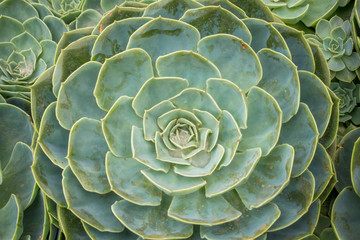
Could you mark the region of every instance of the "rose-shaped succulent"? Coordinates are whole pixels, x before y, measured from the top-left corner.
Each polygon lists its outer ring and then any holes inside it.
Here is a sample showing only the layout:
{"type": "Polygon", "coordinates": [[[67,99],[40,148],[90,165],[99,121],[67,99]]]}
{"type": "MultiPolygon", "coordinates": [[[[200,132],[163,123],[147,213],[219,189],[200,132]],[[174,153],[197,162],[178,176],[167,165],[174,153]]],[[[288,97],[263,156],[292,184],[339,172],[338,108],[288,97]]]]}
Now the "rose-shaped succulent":
{"type": "Polygon", "coordinates": [[[355,70],[357,70],[360,66],[360,57],[359,53],[353,51],[354,49],[354,44],[353,40],[351,36],[351,26],[349,20],[343,21],[339,16],[333,16],[329,21],[322,19],[317,23],[316,28],[316,35],[307,35],[307,39],[312,42],[316,44],[320,47],[324,54],[327,60],[329,67],[331,71],[332,78],[336,77],[338,79],[345,82],[350,82],[354,80],[356,76],[355,70]]]}
{"type": "Polygon", "coordinates": [[[356,125],[360,125],[360,107],[356,105],[360,103],[360,84],[354,84],[353,82],[349,83],[343,82],[332,82],[330,87],[336,95],[340,100],[339,105],[339,122],[345,122],[350,120],[356,125]]]}
{"type": "Polygon", "coordinates": [[[30,90],[29,88],[40,74],[53,65],[55,53],[57,45],[56,43],[67,29],[64,22],[52,15],[50,11],[44,6],[40,4],[31,4],[23,0],[4,0],[0,4],[0,95],[9,103],[18,106],[30,114],[30,90]]]}
{"type": "MultiPolygon", "coordinates": [[[[64,46],[53,68],[44,73],[32,88],[32,106],[35,125],[39,131],[32,169],[37,182],[46,195],[57,204],[57,211],[49,209],[50,215],[59,225],[67,238],[83,236],[99,239],[114,237],[120,239],[197,239],[253,239],[267,234],[268,238],[297,238],[312,234],[319,215],[320,201],[328,195],[327,186],[333,175],[331,161],[325,150],[334,140],[337,128],[335,96],[315,74],[314,56],[302,33],[285,25],[266,22],[255,17],[267,15],[259,11],[248,11],[259,2],[229,1],[214,2],[185,0],[181,1],[164,0],[149,4],[146,8],[118,7],[106,14],[91,35],[85,36],[64,46]]],[[[80,37],[79,29],[68,33],[80,37]]]]}
{"type": "Polygon", "coordinates": [[[293,24],[297,23],[301,20],[307,27],[315,26],[319,19],[325,18],[331,15],[337,8],[339,4],[337,0],[322,0],[318,1],[304,0],[262,0],[271,10],[273,14],[279,18],[284,22],[288,24],[293,24]]]}

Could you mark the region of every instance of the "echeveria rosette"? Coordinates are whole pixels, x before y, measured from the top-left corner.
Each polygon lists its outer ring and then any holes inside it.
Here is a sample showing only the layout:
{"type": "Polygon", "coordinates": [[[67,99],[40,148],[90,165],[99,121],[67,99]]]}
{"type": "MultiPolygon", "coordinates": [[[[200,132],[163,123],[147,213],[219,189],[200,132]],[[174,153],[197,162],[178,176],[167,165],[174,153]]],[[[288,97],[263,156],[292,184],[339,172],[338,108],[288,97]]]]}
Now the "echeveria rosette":
{"type": "Polygon", "coordinates": [[[351,121],[355,125],[360,125],[360,107],[357,105],[360,104],[360,84],[355,84],[354,82],[348,83],[339,81],[341,82],[332,82],[330,86],[332,90],[340,100],[339,105],[339,121],[345,123],[343,122],[351,121]]]}
{"type": "Polygon", "coordinates": [[[317,23],[316,28],[316,35],[307,35],[307,39],[320,47],[324,54],[328,63],[329,67],[331,71],[331,78],[335,77],[341,81],[350,82],[354,80],[356,76],[356,71],[360,66],[360,54],[354,51],[354,43],[351,34],[351,26],[349,20],[343,21],[339,16],[333,16],[329,21],[322,19],[317,23]]]}
{"type": "Polygon", "coordinates": [[[244,16],[241,6],[249,6],[247,1],[221,1],[221,7],[210,1],[208,6],[193,0],[173,1],[166,0],[153,3],[141,10],[126,7],[116,8],[108,13],[91,35],[87,35],[63,47],[54,68],[44,73],[34,87],[33,97],[34,121],[39,131],[32,169],[37,182],[49,198],[57,204],[57,220],[66,237],[89,235],[94,238],[114,237],[124,239],[183,239],[203,237],[209,239],[252,239],[266,234],[275,238],[281,236],[302,237],[312,234],[319,215],[320,198],[333,174],[331,161],[319,139],[327,146],[332,143],[336,134],[336,112],[333,107],[333,94],[314,73],[317,69],[310,47],[301,32],[281,24],[271,24],[262,20],[244,16]],[[43,99],[55,99],[43,112],[37,113],[43,99]],[[202,21],[211,17],[212,21],[202,21]]]}
{"type": "Polygon", "coordinates": [[[359,229],[358,227],[360,219],[359,220],[360,194],[360,128],[356,128],[345,135],[341,141],[335,157],[336,174],[337,174],[339,181],[336,187],[340,193],[334,201],[331,212],[331,222],[337,237],[345,240],[356,239],[359,233],[359,229]]]}
{"type": "Polygon", "coordinates": [[[266,6],[270,8],[273,14],[284,22],[288,24],[295,24],[301,21],[307,26],[310,27],[315,26],[317,22],[321,19],[329,17],[337,8],[339,4],[337,0],[278,0],[262,0],[266,6]]]}
{"type": "Polygon", "coordinates": [[[30,111],[30,87],[41,73],[53,65],[57,42],[67,29],[64,22],[52,15],[50,11],[44,6],[40,4],[31,4],[23,0],[5,0],[0,3],[0,22],[1,26],[0,33],[0,94],[5,98],[8,103],[18,106],[29,113],[30,111]]]}

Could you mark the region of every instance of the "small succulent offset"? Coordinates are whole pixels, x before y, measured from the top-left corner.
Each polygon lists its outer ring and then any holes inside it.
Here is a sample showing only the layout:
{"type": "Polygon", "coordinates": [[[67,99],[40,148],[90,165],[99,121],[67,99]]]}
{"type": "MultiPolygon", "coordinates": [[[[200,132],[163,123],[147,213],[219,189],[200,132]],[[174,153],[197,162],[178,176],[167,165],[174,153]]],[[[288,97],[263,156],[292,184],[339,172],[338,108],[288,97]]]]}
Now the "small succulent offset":
{"type": "Polygon", "coordinates": [[[334,16],[329,20],[322,19],[317,23],[316,28],[316,35],[307,35],[307,39],[312,42],[316,44],[320,47],[324,54],[327,60],[329,68],[331,71],[331,78],[335,77],[341,81],[347,82],[351,82],[355,79],[356,75],[355,71],[360,67],[360,57],[359,53],[353,51],[354,49],[354,42],[352,38],[351,31],[351,26],[348,20],[345,21],[338,16],[334,16]]]}
{"type": "Polygon", "coordinates": [[[360,100],[360,84],[355,84],[354,82],[348,83],[339,81],[341,82],[332,82],[330,86],[331,89],[340,100],[339,105],[339,121],[342,122],[350,121],[356,125],[360,125],[360,106],[359,108],[360,100]]]}
{"type": "Polygon", "coordinates": [[[262,0],[266,6],[270,8],[273,14],[284,22],[288,24],[295,24],[301,21],[308,27],[315,26],[319,19],[325,18],[330,16],[337,8],[339,4],[338,0],[283,0],[262,0]]]}
{"type": "Polygon", "coordinates": [[[30,87],[37,77],[48,68],[53,65],[57,42],[67,29],[64,22],[52,15],[50,11],[45,6],[38,4],[31,4],[23,0],[4,0],[0,4],[0,95],[10,103],[19,106],[28,112],[30,96],[30,87]]]}
{"type": "Polygon", "coordinates": [[[59,42],[65,43],[54,67],[42,74],[32,89],[32,106],[34,122],[39,135],[36,144],[32,169],[37,183],[47,196],[57,204],[57,211],[49,209],[51,217],[56,221],[67,238],[83,236],[95,239],[115,238],[122,239],[200,239],[253,239],[261,236],[270,238],[301,238],[312,234],[319,216],[320,200],[326,198],[329,191],[327,185],[334,174],[331,161],[325,150],[335,139],[337,128],[336,97],[315,74],[315,63],[311,48],[301,32],[281,24],[267,22],[258,18],[270,14],[260,1],[223,1],[161,0],[143,7],[116,7],[105,15],[93,32],[86,35],[82,29],[71,31],[59,42]],[[256,11],[248,11],[250,7],[260,6],[256,11]]]}

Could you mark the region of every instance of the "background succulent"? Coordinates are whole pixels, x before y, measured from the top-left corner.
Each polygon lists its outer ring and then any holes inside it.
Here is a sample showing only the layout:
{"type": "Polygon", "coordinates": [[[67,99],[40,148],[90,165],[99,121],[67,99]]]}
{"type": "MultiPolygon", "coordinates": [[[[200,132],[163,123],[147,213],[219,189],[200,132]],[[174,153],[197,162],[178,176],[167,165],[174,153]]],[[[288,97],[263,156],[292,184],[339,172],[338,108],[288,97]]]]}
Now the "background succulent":
{"type": "MultiPolygon", "coordinates": [[[[262,0],[266,6],[270,8],[273,14],[284,22],[288,24],[294,24],[302,21],[306,26],[310,27],[315,26],[320,19],[329,17],[337,8],[339,5],[339,0],[322,0],[318,1],[314,0],[262,0]]],[[[342,4],[345,4],[345,1],[348,2],[348,0],[344,0],[342,4]]]]}
{"type": "Polygon", "coordinates": [[[327,186],[333,176],[333,167],[325,148],[331,145],[335,137],[338,119],[336,108],[337,98],[315,73],[326,77],[326,64],[320,62],[315,65],[313,52],[301,32],[281,24],[267,22],[258,18],[272,19],[271,13],[258,1],[174,1],[166,0],[153,3],[144,8],[116,7],[105,15],[94,30],[80,29],[68,32],[59,43],[63,50],[56,54],[56,65],[43,73],[32,88],[32,104],[34,124],[39,134],[35,149],[32,170],[38,184],[57,209],[47,207],[53,223],[59,226],[67,238],[76,237],[136,239],[140,236],[147,239],[197,239],[201,236],[210,239],[251,239],[261,237],[290,239],[311,235],[318,220],[320,204],[330,192],[327,186]]]}
{"type": "Polygon", "coordinates": [[[0,97],[2,100],[20,107],[28,113],[30,113],[30,90],[29,88],[40,74],[53,65],[55,53],[57,45],[56,43],[67,29],[63,21],[57,18],[44,6],[40,4],[31,4],[23,0],[5,0],[0,3],[0,22],[1,26],[0,33],[0,97]]]}
{"type": "Polygon", "coordinates": [[[331,78],[335,77],[341,81],[350,82],[354,80],[356,76],[355,70],[359,69],[360,63],[360,58],[359,53],[353,51],[354,49],[354,44],[353,40],[351,36],[351,26],[349,20],[343,21],[339,16],[333,16],[329,21],[322,19],[317,23],[316,28],[316,35],[307,35],[307,39],[312,42],[316,44],[320,47],[324,54],[328,62],[329,67],[331,71],[331,78]]]}

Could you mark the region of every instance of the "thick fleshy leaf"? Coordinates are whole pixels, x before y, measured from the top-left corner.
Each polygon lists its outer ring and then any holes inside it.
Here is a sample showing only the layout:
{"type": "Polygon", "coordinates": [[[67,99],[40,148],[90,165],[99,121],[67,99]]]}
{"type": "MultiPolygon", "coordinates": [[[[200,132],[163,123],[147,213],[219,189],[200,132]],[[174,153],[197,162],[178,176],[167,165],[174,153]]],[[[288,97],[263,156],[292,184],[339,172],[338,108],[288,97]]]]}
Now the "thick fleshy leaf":
{"type": "Polygon", "coordinates": [[[52,40],[58,43],[65,32],[66,33],[68,30],[66,24],[60,19],[54,16],[50,15],[49,15],[44,18],[43,17],[43,21],[49,29],[51,33],[52,37],[52,40]]]}
{"type": "Polygon", "coordinates": [[[111,57],[126,50],[127,45],[130,37],[133,32],[147,22],[152,19],[143,17],[139,18],[135,17],[133,18],[126,19],[119,21],[117,21],[105,28],[103,32],[99,36],[96,41],[92,50],[92,60],[97,61],[103,62],[107,58],[111,57]]]}
{"type": "Polygon", "coordinates": [[[79,218],[78,218],[70,211],[65,208],[59,207],[58,205],[57,210],[57,214],[59,219],[59,223],[61,227],[61,229],[67,240],[68,239],[91,240],[85,231],[79,218]]]}
{"type": "Polygon", "coordinates": [[[132,158],[119,158],[115,156],[109,151],[106,155],[106,168],[107,174],[110,184],[112,190],[123,198],[138,205],[146,205],[155,206],[160,204],[161,200],[161,193],[158,189],[154,187],[152,183],[143,176],[140,171],[148,168],[136,160],[132,158]]]}
{"type": "Polygon", "coordinates": [[[300,101],[305,103],[309,108],[315,119],[318,128],[319,134],[320,138],[324,133],[330,120],[331,112],[333,103],[331,99],[330,95],[324,83],[315,75],[309,72],[303,71],[299,71],[300,85],[301,86],[300,101]]]}
{"type": "Polygon", "coordinates": [[[57,63],[55,67],[52,81],[53,83],[53,92],[57,97],[60,87],[61,83],[65,81],[69,76],[73,72],[79,67],[83,64],[87,62],[91,59],[91,50],[93,46],[97,36],[86,36],[75,41],[69,44],[66,48],[62,50],[56,62],[57,63]]]}
{"type": "Polygon", "coordinates": [[[354,146],[351,159],[351,177],[353,185],[355,191],[358,195],[360,198],[360,136],[357,141],[354,144],[354,146]]]}
{"type": "Polygon", "coordinates": [[[258,162],[260,158],[261,154],[261,148],[254,148],[241,153],[236,153],[233,160],[228,166],[215,171],[209,176],[205,178],[207,184],[205,185],[206,197],[211,197],[216,196],[225,192],[233,188],[239,184],[246,179],[251,173],[258,162]]]}
{"type": "Polygon", "coordinates": [[[164,130],[172,120],[177,119],[183,118],[189,121],[196,126],[200,126],[202,124],[201,123],[200,119],[197,118],[195,114],[189,111],[183,110],[181,108],[179,109],[175,109],[167,112],[158,117],[157,122],[158,126],[164,130]]]}
{"type": "Polygon", "coordinates": [[[3,239],[19,239],[23,231],[23,214],[20,202],[15,195],[11,195],[6,204],[1,208],[0,209],[0,225],[2,226],[0,229],[0,238],[3,239]]]}
{"type": "Polygon", "coordinates": [[[260,62],[256,54],[247,43],[246,43],[241,39],[231,35],[223,34],[218,34],[210,36],[201,39],[198,45],[198,50],[200,54],[214,63],[220,71],[223,78],[231,81],[234,83],[244,91],[248,91],[252,87],[256,85],[260,80],[262,76],[262,70],[260,62]]]}
{"type": "Polygon", "coordinates": [[[315,64],[313,55],[309,44],[304,37],[303,33],[293,28],[283,24],[275,23],[273,25],[280,33],[285,40],[290,50],[292,62],[296,65],[298,70],[305,70],[311,72],[315,72],[315,64]]]}
{"type": "Polygon", "coordinates": [[[216,168],[218,166],[224,155],[225,151],[224,147],[222,145],[218,144],[210,153],[205,150],[198,153],[194,156],[190,158],[191,165],[187,166],[183,165],[178,165],[174,167],[174,171],[178,174],[187,177],[201,177],[211,175],[216,168]]]}
{"type": "Polygon", "coordinates": [[[252,148],[259,147],[261,148],[263,156],[267,155],[275,145],[279,137],[281,125],[282,112],[278,104],[274,98],[269,94],[260,88],[254,86],[249,92],[246,100],[248,109],[248,125],[247,129],[242,130],[242,138],[239,144],[238,150],[240,151],[252,148]]]}
{"type": "Polygon", "coordinates": [[[52,38],[51,33],[49,29],[43,21],[36,17],[32,17],[34,18],[27,19],[23,24],[24,27],[27,32],[28,32],[37,39],[38,43],[39,42],[43,40],[51,40],[52,38]]]}
{"type": "Polygon", "coordinates": [[[319,141],[325,148],[329,148],[331,145],[335,140],[337,135],[337,131],[339,126],[339,111],[340,100],[333,91],[329,91],[330,95],[331,98],[333,103],[331,113],[330,120],[326,130],[325,131],[323,135],[319,140],[319,141]]]}
{"type": "MultiPolygon", "coordinates": [[[[201,127],[206,129],[210,129],[211,133],[208,138],[208,145],[207,147],[208,151],[211,151],[215,146],[218,140],[219,134],[220,122],[212,115],[209,112],[197,110],[198,109],[194,109],[193,111],[199,119],[201,122],[201,127]]],[[[236,146],[235,150],[237,148],[236,146]]]]}
{"type": "Polygon", "coordinates": [[[186,194],[194,192],[202,187],[207,183],[203,179],[199,178],[187,177],[182,176],[175,173],[171,170],[167,173],[164,173],[159,171],[155,171],[151,169],[147,169],[140,172],[157,187],[169,195],[173,195],[186,194]]]}
{"type": "Polygon", "coordinates": [[[102,16],[102,14],[97,11],[93,9],[85,9],[87,10],[83,10],[79,16],[77,17],[75,25],[75,28],[79,28],[92,27],[96,26],[99,21],[101,20],[102,16]]]}
{"type": "Polygon", "coordinates": [[[273,14],[280,18],[283,21],[288,24],[294,24],[296,23],[304,17],[307,12],[309,8],[309,4],[305,4],[307,5],[303,5],[295,7],[290,7],[286,6],[278,8],[275,8],[272,10],[273,14]]]}
{"type": "Polygon", "coordinates": [[[212,97],[205,91],[199,89],[193,88],[188,88],[183,91],[178,95],[168,100],[172,103],[172,104],[178,108],[189,111],[193,111],[191,110],[196,109],[203,111],[206,111],[213,115],[213,116],[217,118],[221,113],[221,111],[216,103],[212,97]]]}
{"type": "Polygon", "coordinates": [[[262,1],[244,0],[230,0],[231,3],[237,6],[243,10],[246,14],[248,16],[252,18],[256,18],[265,20],[266,21],[271,22],[275,21],[274,18],[273,14],[271,13],[270,9],[265,6],[262,1]]]}
{"type": "Polygon", "coordinates": [[[145,140],[144,137],[143,129],[133,126],[132,129],[130,141],[131,140],[132,157],[141,163],[157,171],[161,171],[165,173],[169,171],[170,167],[170,163],[161,161],[161,160],[156,159],[156,151],[154,143],[145,140]]]}
{"type": "Polygon", "coordinates": [[[243,91],[236,85],[230,81],[223,79],[216,79],[209,79],[206,83],[206,91],[214,98],[221,110],[226,110],[232,115],[236,122],[239,128],[247,128],[247,109],[245,101],[245,97],[243,91]]]}
{"type": "Polygon", "coordinates": [[[57,203],[56,204],[62,207],[66,207],[66,203],[61,182],[62,178],[62,169],[52,163],[52,162],[45,154],[42,150],[38,144],[34,151],[34,161],[31,167],[35,180],[41,190],[45,192],[47,196],[57,203]]]}
{"type": "Polygon", "coordinates": [[[289,144],[294,147],[295,152],[294,163],[292,169],[291,176],[298,176],[307,169],[313,158],[318,140],[318,133],[316,124],[312,114],[306,104],[300,103],[299,109],[295,116],[292,117],[289,122],[282,125],[282,126],[278,143],[280,144],[285,143],[289,144]]]}
{"type": "Polygon", "coordinates": [[[148,52],[154,63],[158,57],[169,53],[181,50],[196,50],[197,43],[199,40],[200,36],[199,32],[195,28],[188,24],[176,20],[166,19],[159,17],[145,24],[133,33],[130,38],[128,44],[127,49],[136,48],[141,48],[148,52]]]}
{"type": "Polygon", "coordinates": [[[9,16],[18,20],[21,22],[23,22],[28,19],[32,17],[36,17],[39,15],[38,14],[35,8],[30,5],[27,1],[23,0],[6,0],[1,2],[0,7],[0,15],[2,15],[9,16]]]}
{"type": "Polygon", "coordinates": [[[360,211],[360,198],[351,187],[343,189],[334,202],[331,214],[331,221],[334,227],[336,234],[339,239],[357,239],[360,233],[360,228],[358,227],[360,223],[359,219],[360,211]]]}
{"type": "MultiPolygon", "coordinates": [[[[201,226],[201,236],[210,239],[254,239],[259,236],[266,232],[269,227],[279,218],[280,212],[279,208],[275,204],[271,203],[255,209],[249,210],[240,202],[233,206],[243,214],[240,217],[234,221],[227,223],[211,227],[201,226]]],[[[228,197],[224,197],[228,200],[228,197]]]]}
{"type": "Polygon", "coordinates": [[[51,67],[42,74],[32,86],[31,89],[31,112],[35,127],[38,130],[40,126],[40,122],[43,114],[45,110],[50,103],[55,101],[56,99],[52,91],[52,76],[54,68],[55,67],[51,67]]]}
{"type": "Polygon", "coordinates": [[[0,185],[0,208],[4,206],[12,194],[15,194],[20,203],[21,209],[25,209],[30,203],[33,199],[32,198],[36,186],[35,181],[32,175],[30,167],[33,161],[32,151],[27,145],[19,141],[14,147],[12,154],[8,163],[2,171],[2,182],[0,185]]]}
{"type": "Polygon", "coordinates": [[[153,76],[153,71],[150,57],[143,49],[131,49],[116,55],[106,60],[101,69],[98,80],[95,87],[94,94],[99,107],[105,110],[109,110],[120,96],[125,96],[134,97],[145,82],[153,76]]]}
{"type": "Polygon", "coordinates": [[[170,199],[164,196],[160,206],[142,206],[136,205],[126,201],[118,201],[112,205],[112,210],[116,217],[129,229],[133,232],[145,239],[185,239],[191,236],[193,232],[193,228],[191,224],[185,224],[170,218],[167,213],[170,203],[170,199]]]}
{"type": "Polygon", "coordinates": [[[191,0],[184,0],[180,1],[174,0],[164,0],[162,1],[155,1],[151,4],[147,6],[144,12],[143,16],[150,17],[154,17],[161,16],[166,18],[177,19],[178,19],[189,9],[202,7],[202,4],[195,2],[197,1],[191,0]]]}
{"type": "Polygon", "coordinates": [[[314,157],[311,162],[311,163],[308,168],[313,174],[315,179],[315,188],[314,199],[316,199],[322,194],[329,183],[332,177],[335,173],[334,173],[332,165],[331,158],[324,147],[320,144],[318,144],[316,150],[314,157]]]}
{"type": "Polygon", "coordinates": [[[281,230],[269,233],[267,233],[267,238],[270,239],[287,240],[304,239],[302,238],[308,236],[313,233],[318,221],[320,213],[320,205],[321,205],[319,200],[317,200],[310,206],[308,212],[300,218],[300,219],[290,226],[281,230]]]}
{"type": "Polygon", "coordinates": [[[156,62],[156,68],[158,73],[160,77],[178,77],[185,78],[189,83],[189,87],[199,88],[205,90],[206,80],[210,78],[220,78],[221,76],[220,72],[214,64],[207,59],[196,53],[191,51],[178,51],[164,56],[159,57],[156,62]]]}
{"type": "Polygon", "coordinates": [[[291,54],[289,49],[284,39],[278,31],[270,24],[260,19],[251,18],[247,18],[242,20],[250,31],[252,36],[252,40],[250,45],[256,53],[263,48],[269,48],[275,51],[283,54],[291,60],[291,54]]]}
{"type": "Polygon", "coordinates": [[[152,78],[146,81],[136,95],[132,102],[132,106],[134,110],[138,116],[142,117],[145,111],[164,100],[168,99],[178,94],[183,90],[189,86],[189,82],[185,79],[174,77],[166,77],[162,78],[152,78]]]}
{"type": "Polygon", "coordinates": [[[299,78],[296,69],[297,67],[287,58],[281,54],[277,52],[273,51],[269,49],[263,49],[258,52],[258,56],[262,66],[263,70],[263,75],[261,80],[258,85],[260,87],[266,91],[275,98],[279,105],[283,113],[282,118],[282,123],[289,121],[292,116],[295,115],[298,110],[300,97],[300,89],[299,78]]]}
{"type": "MultiPolygon", "coordinates": [[[[2,27],[0,31],[0,41],[1,43],[6,42],[10,42],[11,39],[16,36],[20,34],[24,31],[24,28],[22,24],[17,20],[13,18],[9,17],[5,15],[2,15],[0,18],[0,23],[2,26],[6,26],[7,27],[2,27]]],[[[4,55],[0,54],[1,57],[4,57],[2,56],[4,55]]]]}
{"type": "Polygon", "coordinates": [[[125,96],[121,96],[115,103],[102,121],[102,125],[105,138],[108,145],[113,154],[117,156],[128,157],[132,157],[131,142],[131,126],[142,126],[142,119],[137,116],[131,105],[132,105],[133,98],[125,96]]]}
{"type": "Polygon", "coordinates": [[[139,240],[139,238],[137,235],[126,229],[123,231],[119,233],[107,232],[103,232],[96,229],[89,225],[84,222],[82,222],[82,224],[86,232],[90,237],[91,239],[96,240],[117,240],[121,239],[132,240],[139,240]]]}
{"type": "Polygon", "coordinates": [[[225,9],[220,6],[215,7],[213,6],[206,7],[188,10],[182,17],[180,20],[188,23],[198,29],[201,35],[201,38],[211,35],[220,33],[229,34],[237,37],[250,44],[252,38],[250,33],[248,29],[245,24],[232,13],[225,9]],[[208,20],[211,19],[211,21],[208,20]]]}
{"type": "Polygon", "coordinates": [[[101,66],[101,64],[96,62],[87,62],[70,75],[67,79],[61,86],[59,91],[56,109],[56,115],[62,127],[66,129],[70,130],[76,121],[83,117],[93,118],[98,120],[105,116],[105,112],[100,109],[97,105],[93,93],[101,66]]]}
{"type": "Polygon", "coordinates": [[[9,104],[4,103],[0,103],[0,129],[2,134],[0,136],[0,160],[1,168],[4,169],[10,159],[14,147],[16,143],[20,141],[28,145],[31,145],[33,133],[33,128],[30,121],[29,115],[17,107],[9,104]]]}
{"type": "Polygon", "coordinates": [[[309,0],[309,9],[306,14],[302,20],[302,22],[304,22],[306,26],[310,27],[315,25],[318,19],[322,19],[322,18],[326,19],[331,14],[335,11],[338,6],[338,1],[335,0],[323,1],[320,2],[316,0],[309,0]]]}
{"type": "Polygon", "coordinates": [[[13,38],[12,37],[11,43],[15,44],[16,48],[17,51],[20,52],[24,50],[30,49],[35,53],[36,57],[40,55],[41,51],[42,51],[41,46],[34,36],[33,36],[26,32],[25,32],[21,34],[13,38]]]}
{"type": "Polygon", "coordinates": [[[282,191],[272,202],[276,204],[279,208],[281,212],[280,218],[271,226],[270,230],[275,231],[280,230],[292,224],[304,215],[308,210],[312,202],[314,194],[315,182],[313,174],[307,169],[303,174],[295,178],[291,178],[289,183],[282,191]]]}
{"type": "MultiPolygon", "coordinates": [[[[339,144],[338,143],[339,147],[335,154],[333,159],[336,171],[336,174],[338,181],[336,188],[339,192],[344,188],[348,186],[352,186],[351,171],[351,160],[355,142],[360,138],[360,128],[356,128],[344,136],[339,144]]],[[[357,151],[357,147],[355,150],[357,151]]],[[[356,188],[357,190],[357,185],[356,188]]]]}
{"type": "Polygon", "coordinates": [[[168,213],[169,217],[182,222],[201,225],[210,226],[216,225],[232,221],[236,219],[241,216],[241,212],[238,211],[234,208],[221,196],[217,196],[210,198],[205,197],[204,191],[196,191],[196,192],[189,194],[177,196],[174,197],[169,208],[168,213]]]}
{"type": "Polygon", "coordinates": [[[105,167],[105,157],[108,150],[109,150],[102,131],[101,121],[88,118],[82,118],[74,124],[70,132],[68,152],[67,158],[70,166],[83,188],[88,191],[104,194],[110,191],[110,186],[107,177],[105,167]]]}
{"type": "Polygon", "coordinates": [[[121,198],[117,195],[113,193],[103,194],[99,194],[85,191],[69,167],[66,167],[63,172],[63,178],[62,183],[64,191],[65,198],[69,209],[79,218],[90,225],[101,231],[121,232],[124,228],[120,222],[113,215],[111,211],[111,206],[113,203],[121,198]]]}
{"type": "Polygon", "coordinates": [[[289,183],[294,156],[294,150],[292,146],[285,144],[283,145],[279,145],[272,150],[266,157],[261,158],[250,175],[244,183],[237,186],[236,189],[244,205],[249,209],[257,208],[266,204],[276,197],[284,188],[289,183]]]}
{"type": "Polygon", "coordinates": [[[23,228],[24,230],[22,234],[24,236],[30,236],[30,239],[38,239],[47,234],[48,230],[48,223],[49,219],[48,219],[45,205],[44,196],[42,192],[38,191],[35,198],[34,199],[29,207],[24,211],[23,222],[23,228]]]}
{"type": "Polygon", "coordinates": [[[66,157],[68,148],[69,131],[64,129],[60,126],[58,121],[55,115],[56,102],[52,102],[46,109],[44,113],[40,124],[38,141],[41,147],[44,152],[54,164],[64,169],[68,164],[66,157]]]}

